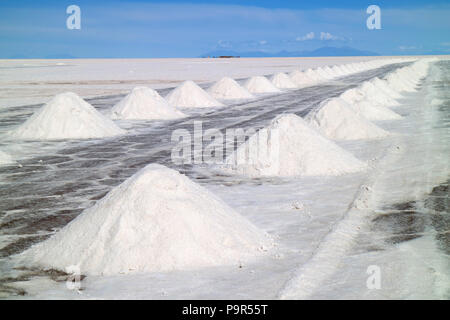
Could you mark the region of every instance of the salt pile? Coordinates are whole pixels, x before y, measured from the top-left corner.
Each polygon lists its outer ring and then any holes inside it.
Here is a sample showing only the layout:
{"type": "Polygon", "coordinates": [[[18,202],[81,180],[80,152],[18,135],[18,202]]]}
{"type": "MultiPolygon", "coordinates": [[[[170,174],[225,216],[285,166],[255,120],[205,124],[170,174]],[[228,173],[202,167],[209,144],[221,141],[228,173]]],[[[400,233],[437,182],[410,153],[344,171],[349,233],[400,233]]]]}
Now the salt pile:
{"type": "Polygon", "coordinates": [[[428,64],[425,60],[420,60],[410,66],[404,67],[393,72],[388,75],[386,79],[390,87],[397,91],[402,91],[413,92],[417,91],[416,87],[420,81],[427,73],[428,68],[428,64]]]}
{"type": "Polygon", "coordinates": [[[0,152],[0,165],[14,164],[14,161],[10,155],[1,151],[0,152]]]}
{"type": "Polygon", "coordinates": [[[339,67],[342,72],[347,75],[352,73],[352,71],[346,66],[348,65],[343,64],[345,65],[340,65],[339,67]]]}
{"type": "MultiPolygon", "coordinates": [[[[369,101],[373,104],[380,106],[398,106],[399,104],[392,96],[399,97],[398,93],[389,88],[385,89],[382,84],[377,82],[376,86],[372,80],[364,82],[361,86],[347,90],[340,95],[340,98],[344,99],[347,103],[352,104],[356,103],[360,101],[365,100],[369,101]],[[392,95],[388,94],[389,91],[392,95]]],[[[378,79],[380,81],[385,84],[385,81],[378,79]]]]}
{"type": "Polygon", "coordinates": [[[370,100],[375,102],[381,105],[390,106],[396,106],[400,105],[398,102],[390,97],[380,89],[375,86],[370,82],[366,81],[360,86],[360,90],[365,93],[366,97],[370,100]]]}
{"type": "Polygon", "coordinates": [[[261,136],[261,131],[248,139],[244,144],[240,145],[233,156],[228,158],[224,171],[250,176],[293,176],[316,175],[338,175],[363,170],[367,166],[352,155],[323,136],[317,131],[309,126],[302,118],[292,114],[285,114],[274,119],[266,130],[265,135],[261,136]],[[240,162],[236,154],[247,154],[247,158],[240,162]]]}
{"type": "Polygon", "coordinates": [[[277,93],[281,92],[278,88],[273,85],[266,77],[262,76],[256,76],[249,78],[244,84],[244,86],[249,92],[254,93],[277,93]]]}
{"type": "Polygon", "coordinates": [[[417,91],[416,87],[419,83],[423,77],[425,77],[428,72],[429,67],[429,63],[433,59],[422,59],[415,62],[411,65],[397,70],[393,72],[386,77],[386,80],[391,88],[398,91],[402,91],[413,92],[417,91]]]}
{"type": "Polygon", "coordinates": [[[331,69],[333,73],[335,76],[336,77],[341,77],[347,75],[336,65],[335,65],[331,67],[331,69]]]}
{"type": "Polygon", "coordinates": [[[388,120],[397,120],[403,117],[386,107],[380,106],[381,105],[376,105],[371,102],[367,100],[363,100],[353,104],[348,105],[358,114],[369,120],[377,121],[388,120]]]}
{"type": "Polygon", "coordinates": [[[402,95],[396,91],[389,87],[388,83],[384,80],[382,80],[377,77],[373,78],[375,79],[370,80],[371,83],[378,88],[384,92],[389,96],[394,99],[397,99],[402,98],[402,95]]]}
{"type": "Polygon", "coordinates": [[[355,74],[356,73],[363,71],[363,68],[360,63],[353,63],[350,68],[354,70],[355,74]]]}
{"type": "Polygon", "coordinates": [[[297,70],[295,70],[289,74],[290,77],[293,82],[299,87],[304,87],[313,85],[317,82],[316,81],[307,76],[304,72],[297,70]]]}
{"type": "Polygon", "coordinates": [[[113,107],[111,111],[111,117],[114,119],[177,119],[186,116],[186,115],[169,105],[166,100],[159,95],[155,90],[147,87],[136,87],[122,100],[113,107]]]}
{"type": "Polygon", "coordinates": [[[364,71],[369,69],[372,68],[373,63],[367,62],[361,62],[360,61],[359,66],[361,69],[361,71],[364,71]]]}
{"type": "Polygon", "coordinates": [[[416,91],[415,86],[415,85],[409,82],[404,78],[399,75],[399,74],[394,72],[386,76],[386,80],[388,83],[390,87],[399,92],[405,91],[409,92],[413,92],[416,91]]]}
{"type": "Polygon", "coordinates": [[[190,108],[217,107],[224,105],[212,97],[205,91],[192,81],[185,81],[180,85],[169,93],[166,98],[169,104],[175,107],[190,108]]]}
{"type": "Polygon", "coordinates": [[[327,79],[332,79],[333,77],[334,76],[326,71],[326,70],[319,67],[319,68],[316,69],[317,74],[319,74],[322,78],[327,79]]]}
{"type": "Polygon", "coordinates": [[[255,97],[246,89],[241,86],[233,79],[228,77],[225,77],[220,80],[214,84],[207,90],[209,94],[213,97],[217,99],[229,100],[238,99],[251,99],[255,97]]]}
{"type": "Polygon", "coordinates": [[[324,66],[326,67],[323,67],[324,72],[326,72],[329,76],[330,78],[334,78],[336,76],[332,69],[328,66],[324,66]]]}
{"type": "Polygon", "coordinates": [[[348,103],[351,104],[356,103],[366,98],[366,94],[363,92],[358,88],[353,88],[345,91],[339,96],[348,103]]]}
{"type": "Polygon", "coordinates": [[[390,133],[378,127],[362,116],[357,114],[342,98],[333,98],[323,102],[319,108],[308,114],[308,120],[311,125],[316,128],[326,136],[331,139],[342,140],[371,139],[386,137],[390,133]]]}
{"type": "Polygon", "coordinates": [[[179,172],[157,164],[150,164],[112,190],[92,207],[87,209],[57,233],[47,240],[32,247],[18,257],[25,263],[45,268],[54,268],[62,270],[71,265],[78,265],[83,274],[104,275],[135,272],[150,272],[193,269],[201,267],[236,264],[259,255],[273,243],[267,234],[257,228],[214,195],[179,172]]]}
{"type": "Polygon", "coordinates": [[[271,76],[270,80],[277,88],[286,89],[293,89],[298,88],[297,86],[290,78],[287,74],[283,73],[279,72],[281,73],[277,73],[271,76]]]}
{"type": "Polygon", "coordinates": [[[345,66],[346,70],[350,73],[357,73],[359,70],[358,71],[354,64],[350,63],[351,64],[346,64],[345,66]]]}
{"type": "Polygon", "coordinates": [[[70,92],[57,95],[49,102],[32,115],[27,121],[14,130],[8,133],[8,136],[18,139],[35,140],[81,139],[100,138],[114,136],[126,133],[126,131],[120,128],[112,121],[98,112],[95,108],[75,94],[70,92]]]}
{"type": "Polygon", "coordinates": [[[348,64],[342,64],[341,66],[340,64],[340,69],[347,75],[352,74],[353,72],[348,66],[348,64]]]}
{"type": "Polygon", "coordinates": [[[324,78],[322,77],[316,72],[311,69],[308,69],[304,72],[306,76],[312,79],[317,82],[320,82],[324,80],[324,78]]]}

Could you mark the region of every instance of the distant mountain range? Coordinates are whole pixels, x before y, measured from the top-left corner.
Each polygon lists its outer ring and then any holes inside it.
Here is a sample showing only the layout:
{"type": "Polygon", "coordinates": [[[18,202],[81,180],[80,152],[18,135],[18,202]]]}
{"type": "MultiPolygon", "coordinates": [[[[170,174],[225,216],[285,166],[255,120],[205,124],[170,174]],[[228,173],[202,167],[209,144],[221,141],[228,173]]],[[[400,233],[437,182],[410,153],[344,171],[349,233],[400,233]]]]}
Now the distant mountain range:
{"type": "Polygon", "coordinates": [[[313,57],[336,56],[379,56],[379,54],[374,52],[360,50],[346,46],[344,47],[322,47],[314,50],[294,51],[287,51],[285,50],[273,53],[270,52],[258,51],[240,52],[228,50],[217,50],[206,53],[200,56],[203,57],[236,56],[243,57],[313,57]]]}
{"type": "MultiPolygon", "coordinates": [[[[243,57],[314,57],[337,56],[379,56],[379,54],[374,52],[360,50],[346,46],[342,47],[322,47],[314,50],[294,51],[287,51],[285,50],[277,52],[254,51],[240,52],[229,50],[216,50],[201,55],[200,57],[238,56],[243,57]]],[[[62,53],[54,54],[40,56],[35,56],[20,54],[18,54],[7,57],[9,59],[76,59],[77,57],[70,54],[62,53]]]]}

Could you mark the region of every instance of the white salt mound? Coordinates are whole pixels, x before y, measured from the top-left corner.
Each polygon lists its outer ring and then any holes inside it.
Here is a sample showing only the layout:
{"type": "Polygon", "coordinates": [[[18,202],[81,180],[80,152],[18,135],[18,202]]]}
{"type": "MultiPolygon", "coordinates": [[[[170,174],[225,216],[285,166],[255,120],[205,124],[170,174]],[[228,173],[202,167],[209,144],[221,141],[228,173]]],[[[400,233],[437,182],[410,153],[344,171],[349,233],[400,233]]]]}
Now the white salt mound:
{"type": "Polygon", "coordinates": [[[382,90],[374,85],[369,81],[366,81],[360,86],[360,90],[365,93],[366,97],[370,100],[375,102],[381,105],[390,106],[396,106],[400,105],[398,102],[389,96],[382,90]]]}
{"type": "Polygon", "coordinates": [[[389,87],[387,81],[379,79],[380,78],[376,77],[369,81],[373,84],[373,85],[377,87],[387,94],[389,96],[394,99],[398,99],[403,97],[401,94],[389,87]]]}
{"type": "Polygon", "coordinates": [[[336,76],[332,69],[328,66],[324,66],[326,67],[323,67],[323,70],[328,74],[329,78],[335,78],[336,76]]]}
{"type": "Polygon", "coordinates": [[[58,95],[37,111],[24,123],[14,130],[7,134],[15,139],[36,140],[82,139],[110,137],[126,133],[126,131],[120,128],[112,121],[100,113],[92,106],[77,95],[70,92],[66,92],[58,95]]]}
{"type": "Polygon", "coordinates": [[[344,64],[339,66],[340,68],[343,72],[344,73],[348,75],[349,74],[353,73],[353,71],[349,69],[347,65],[344,64]]]}
{"type": "Polygon", "coordinates": [[[108,275],[120,273],[182,270],[229,264],[233,265],[262,254],[273,243],[268,235],[260,230],[214,195],[179,172],[157,164],[150,164],[112,190],[92,207],[87,209],[57,233],[47,240],[32,247],[18,257],[22,262],[45,268],[53,268],[64,270],[67,266],[78,265],[83,274],[108,275]]]}
{"type": "Polygon", "coordinates": [[[360,71],[358,68],[358,66],[353,63],[351,63],[347,65],[348,71],[349,69],[352,73],[356,73],[360,71]]]}
{"type": "Polygon", "coordinates": [[[418,91],[415,89],[415,85],[409,82],[397,72],[393,72],[386,76],[386,80],[391,88],[398,92],[406,91],[407,92],[413,92],[418,91]]]}
{"type": "Polygon", "coordinates": [[[1,151],[0,152],[0,165],[14,164],[13,163],[15,162],[12,157],[8,154],[1,151]]]}
{"type": "Polygon", "coordinates": [[[159,95],[155,90],[147,87],[136,87],[122,100],[113,107],[111,111],[111,117],[115,119],[175,119],[187,116],[169,105],[166,100],[159,95]]]}
{"type": "Polygon", "coordinates": [[[371,139],[386,137],[390,133],[380,128],[362,116],[358,114],[341,98],[333,98],[323,102],[318,109],[311,112],[308,116],[308,120],[311,125],[319,130],[326,136],[331,139],[342,140],[371,139]]]}
{"type": "Polygon", "coordinates": [[[313,85],[317,82],[315,80],[309,77],[303,72],[298,70],[293,70],[289,75],[292,81],[299,87],[304,87],[313,85]]]}
{"type": "Polygon", "coordinates": [[[323,69],[319,67],[319,68],[316,69],[316,71],[322,78],[327,79],[331,79],[334,77],[324,69],[323,69]]]}
{"type": "Polygon", "coordinates": [[[188,108],[195,108],[214,107],[225,106],[212,97],[205,91],[192,81],[185,81],[180,85],[169,93],[166,98],[169,104],[175,107],[188,108]]]}
{"type": "Polygon", "coordinates": [[[228,77],[224,77],[211,86],[207,91],[213,97],[217,99],[228,100],[246,99],[250,99],[255,98],[248,90],[241,86],[233,79],[228,77]]]}
{"type": "Polygon", "coordinates": [[[244,84],[244,86],[249,92],[254,93],[276,93],[281,92],[278,88],[273,85],[266,77],[262,76],[256,76],[249,78],[244,84]]]}
{"type": "Polygon", "coordinates": [[[324,77],[320,76],[320,74],[315,71],[311,69],[307,69],[304,73],[305,73],[305,75],[314,80],[318,82],[324,81],[325,79],[324,77]]]}
{"type": "Polygon", "coordinates": [[[353,89],[349,89],[343,92],[339,97],[346,101],[347,103],[351,104],[356,103],[366,98],[366,94],[358,88],[351,88],[353,89]]]}
{"type": "Polygon", "coordinates": [[[367,100],[363,100],[353,104],[348,105],[358,114],[369,120],[375,121],[390,120],[397,120],[403,118],[400,115],[388,108],[383,106],[377,105],[367,100]]]}
{"type": "Polygon", "coordinates": [[[274,119],[266,130],[267,134],[262,138],[256,134],[250,137],[244,144],[240,145],[232,157],[227,158],[227,162],[223,169],[227,172],[250,176],[292,176],[327,175],[337,175],[360,171],[366,168],[366,164],[357,159],[351,154],[323,136],[317,131],[309,126],[302,118],[292,114],[285,114],[274,119]],[[234,160],[238,158],[235,153],[245,154],[246,151],[248,155],[246,161],[240,162],[234,160]]]}
{"type": "Polygon", "coordinates": [[[277,88],[286,89],[293,89],[298,88],[297,86],[290,78],[287,74],[283,73],[279,72],[281,73],[277,73],[271,76],[270,80],[274,86],[275,85],[277,88]]]}
{"type": "Polygon", "coordinates": [[[336,76],[334,77],[338,77],[345,76],[346,75],[344,71],[339,68],[339,66],[335,65],[331,67],[331,69],[333,73],[336,76]]]}

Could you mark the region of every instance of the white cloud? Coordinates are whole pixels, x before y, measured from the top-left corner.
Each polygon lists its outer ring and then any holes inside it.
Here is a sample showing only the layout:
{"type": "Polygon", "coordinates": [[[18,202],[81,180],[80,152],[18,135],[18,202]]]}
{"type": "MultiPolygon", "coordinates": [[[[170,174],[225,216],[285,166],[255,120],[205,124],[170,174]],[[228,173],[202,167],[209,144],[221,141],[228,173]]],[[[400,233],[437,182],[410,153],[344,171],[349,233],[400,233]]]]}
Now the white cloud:
{"type": "Polygon", "coordinates": [[[264,45],[268,43],[266,40],[263,40],[259,41],[260,46],[261,45],[264,45]]]}
{"type": "Polygon", "coordinates": [[[311,40],[315,38],[315,34],[314,32],[310,32],[305,35],[301,37],[297,37],[296,40],[296,41],[300,41],[311,40]]]}
{"type": "Polygon", "coordinates": [[[217,43],[219,47],[224,48],[231,48],[232,46],[232,44],[228,41],[223,40],[219,40],[217,43]]]}
{"type": "Polygon", "coordinates": [[[339,38],[335,36],[328,32],[321,32],[320,35],[320,39],[323,40],[338,40],[339,38]]]}

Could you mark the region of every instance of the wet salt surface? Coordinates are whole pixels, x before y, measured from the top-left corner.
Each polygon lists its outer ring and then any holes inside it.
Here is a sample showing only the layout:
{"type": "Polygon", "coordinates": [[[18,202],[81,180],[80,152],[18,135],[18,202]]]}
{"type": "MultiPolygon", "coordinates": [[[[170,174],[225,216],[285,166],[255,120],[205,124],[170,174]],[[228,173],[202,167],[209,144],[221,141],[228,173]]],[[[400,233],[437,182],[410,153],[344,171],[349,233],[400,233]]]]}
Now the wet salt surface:
{"type": "Polygon", "coordinates": [[[362,233],[351,253],[343,259],[341,269],[332,276],[322,288],[312,295],[310,299],[443,299],[450,300],[450,292],[448,287],[450,259],[450,236],[449,181],[432,188],[432,192],[420,200],[393,204],[376,211],[367,231],[362,233]],[[375,266],[380,268],[381,286],[379,290],[368,290],[366,285],[368,266],[375,266]]]}

